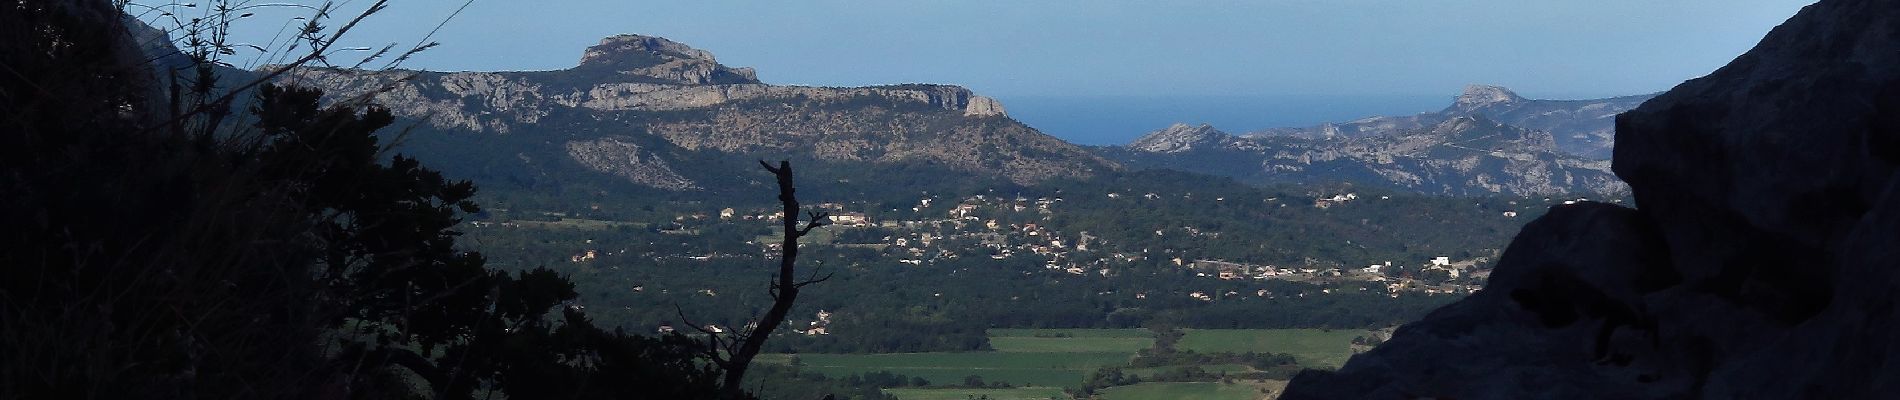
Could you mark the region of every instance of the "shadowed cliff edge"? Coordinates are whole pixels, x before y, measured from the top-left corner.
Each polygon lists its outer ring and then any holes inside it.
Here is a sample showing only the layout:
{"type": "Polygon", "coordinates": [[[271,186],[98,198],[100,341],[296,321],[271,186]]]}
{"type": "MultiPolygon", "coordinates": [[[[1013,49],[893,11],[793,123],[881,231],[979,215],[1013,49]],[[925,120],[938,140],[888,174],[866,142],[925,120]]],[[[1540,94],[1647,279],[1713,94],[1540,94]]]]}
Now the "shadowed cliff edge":
{"type": "Polygon", "coordinates": [[[1283,399],[1393,398],[1874,398],[1891,396],[1900,370],[1900,329],[1893,289],[1900,271],[1900,181],[1892,174],[1900,160],[1900,39],[1900,0],[1824,0],[1803,10],[1725,68],[1685,83],[1618,118],[1613,170],[1631,186],[1639,209],[1589,203],[1559,207],[1525,228],[1506,251],[1486,290],[1404,327],[1385,345],[1353,359],[1337,372],[1310,371],[1294,378],[1283,399]]]}

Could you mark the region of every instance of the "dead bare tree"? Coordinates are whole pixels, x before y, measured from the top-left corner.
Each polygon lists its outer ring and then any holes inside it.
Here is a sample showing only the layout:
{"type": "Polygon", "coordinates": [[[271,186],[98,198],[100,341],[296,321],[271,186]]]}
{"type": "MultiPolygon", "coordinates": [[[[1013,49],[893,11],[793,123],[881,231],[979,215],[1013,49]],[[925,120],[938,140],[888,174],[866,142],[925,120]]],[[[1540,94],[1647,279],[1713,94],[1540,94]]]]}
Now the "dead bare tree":
{"type": "Polygon", "coordinates": [[[679,315],[685,324],[706,335],[708,343],[707,355],[723,372],[722,399],[743,399],[742,383],[743,376],[767,339],[786,319],[801,288],[830,279],[830,273],[820,277],[813,274],[802,280],[796,279],[795,268],[799,240],[812,230],[829,224],[829,214],[823,211],[810,212],[802,222],[799,218],[800,206],[795,194],[793,171],[788,161],[780,161],[776,167],[762,160],[759,165],[776,176],[782,208],[783,235],[780,265],[769,288],[773,303],[765,315],[753,324],[734,330],[729,338],[708,327],[696,324],[686,319],[682,311],[679,315]]]}

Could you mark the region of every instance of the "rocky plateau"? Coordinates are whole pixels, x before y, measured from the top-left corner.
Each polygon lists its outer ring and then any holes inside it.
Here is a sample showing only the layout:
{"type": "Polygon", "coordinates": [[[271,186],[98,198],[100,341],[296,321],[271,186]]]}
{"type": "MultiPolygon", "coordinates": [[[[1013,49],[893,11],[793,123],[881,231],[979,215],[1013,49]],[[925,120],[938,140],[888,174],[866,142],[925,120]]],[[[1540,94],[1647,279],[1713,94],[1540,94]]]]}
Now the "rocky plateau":
{"type": "Polygon", "coordinates": [[[958,86],[919,84],[845,88],[771,85],[761,82],[753,69],[722,66],[709,52],[659,37],[619,34],[585,50],[577,67],[554,71],[486,72],[443,72],[299,67],[282,75],[279,82],[324,88],[328,101],[369,100],[389,108],[397,116],[421,122],[436,130],[465,134],[461,140],[477,146],[498,136],[525,135],[559,143],[549,151],[566,155],[574,164],[642,186],[676,191],[701,189],[694,171],[675,170],[682,154],[701,150],[772,158],[803,157],[836,162],[921,163],[1027,184],[1057,177],[1083,177],[1119,167],[1078,147],[1043,134],[1009,118],[1000,102],[958,86]]]}

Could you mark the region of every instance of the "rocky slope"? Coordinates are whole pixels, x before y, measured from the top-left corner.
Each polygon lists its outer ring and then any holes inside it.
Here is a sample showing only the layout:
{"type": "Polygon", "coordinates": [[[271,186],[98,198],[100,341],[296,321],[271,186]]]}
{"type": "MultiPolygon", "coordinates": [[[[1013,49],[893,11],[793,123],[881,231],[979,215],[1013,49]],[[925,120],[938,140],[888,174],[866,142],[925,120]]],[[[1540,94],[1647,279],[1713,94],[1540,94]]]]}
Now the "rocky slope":
{"type": "Polygon", "coordinates": [[[1509,125],[1552,133],[1556,151],[1589,159],[1608,159],[1614,146],[1613,125],[1615,115],[1634,108],[1654,95],[1644,95],[1588,100],[1546,100],[1526,99],[1503,87],[1484,85],[1470,85],[1457,97],[1452,105],[1438,112],[1406,116],[1379,116],[1341,123],[1332,123],[1300,128],[1274,128],[1248,133],[1246,137],[1265,137],[1288,136],[1317,139],[1330,138],[1353,138],[1384,135],[1424,128],[1455,118],[1480,116],[1509,125]]]}
{"type": "Polygon", "coordinates": [[[800,157],[834,162],[923,163],[969,174],[1027,183],[1058,177],[1084,177],[1116,166],[1078,147],[1040,133],[1007,117],[1001,103],[957,86],[919,84],[847,88],[768,85],[759,81],[754,70],[720,65],[711,53],[658,37],[623,35],[607,38],[585,51],[578,66],[559,71],[485,72],[368,71],[330,68],[300,68],[284,75],[283,82],[323,88],[332,101],[368,98],[391,109],[397,116],[422,121],[437,131],[487,134],[467,136],[464,141],[476,146],[499,135],[532,135],[556,146],[548,151],[566,155],[576,166],[620,177],[633,184],[671,190],[695,190],[712,171],[680,170],[668,166],[690,161],[679,158],[700,151],[767,157],[800,157]]]}
{"type": "Polygon", "coordinates": [[[1842,399],[1891,397],[1900,384],[1900,310],[1894,286],[1900,285],[1900,165],[1900,45],[1900,6],[1891,0],[1821,0],[1773,31],[1755,48],[1709,76],[1692,80],[1618,118],[1614,170],[1632,186],[1639,210],[1599,204],[1558,207],[1524,229],[1503,256],[1485,290],[1400,329],[1389,342],[1349,362],[1336,373],[1308,372],[1289,385],[1285,399],[1396,398],[1842,399]]]}
{"type": "MultiPolygon", "coordinates": [[[[1174,169],[1228,176],[1255,183],[1314,183],[1343,181],[1390,186],[1431,194],[1456,195],[1548,195],[1581,193],[1618,197],[1628,192],[1610,172],[1609,163],[1555,152],[1555,140],[1549,133],[1510,126],[1477,115],[1446,118],[1427,125],[1376,133],[1322,137],[1287,135],[1241,138],[1228,135],[1205,125],[1198,127],[1179,125],[1143,136],[1126,147],[1101,150],[1107,156],[1131,166],[1174,169]]],[[[1423,119],[1409,119],[1406,124],[1422,123],[1423,119]]]]}
{"type": "Polygon", "coordinates": [[[1126,148],[1137,151],[1155,153],[1180,153],[1193,151],[1199,149],[1218,149],[1241,150],[1260,147],[1254,142],[1242,139],[1216,129],[1207,123],[1196,126],[1183,123],[1177,123],[1167,128],[1147,134],[1130,143],[1126,148]]]}

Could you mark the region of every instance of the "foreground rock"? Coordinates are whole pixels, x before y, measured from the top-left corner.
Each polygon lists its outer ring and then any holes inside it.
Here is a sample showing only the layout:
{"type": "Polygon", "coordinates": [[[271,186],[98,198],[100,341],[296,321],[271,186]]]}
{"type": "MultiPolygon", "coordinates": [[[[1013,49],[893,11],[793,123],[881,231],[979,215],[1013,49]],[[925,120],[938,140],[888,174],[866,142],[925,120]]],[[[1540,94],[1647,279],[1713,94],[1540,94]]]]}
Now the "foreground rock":
{"type": "Polygon", "coordinates": [[[1900,163],[1900,50],[1900,2],[1889,0],[1826,0],[1809,7],[1767,36],[1757,47],[1711,75],[1685,83],[1619,118],[1614,169],[1631,186],[1640,210],[1597,204],[1561,207],[1525,228],[1505,253],[1486,290],[1400,329],[1390,342],[1352,360],[1337,373],[1307,372],[1293,380],[1283,399],[1402,398],[1516,399],[1521,398],[1887,398],[1900,386],[1900,310],[1894,288],[1900,285],[1900,177],[1892,174],[1900,163]]]}

